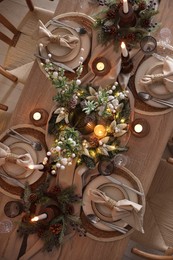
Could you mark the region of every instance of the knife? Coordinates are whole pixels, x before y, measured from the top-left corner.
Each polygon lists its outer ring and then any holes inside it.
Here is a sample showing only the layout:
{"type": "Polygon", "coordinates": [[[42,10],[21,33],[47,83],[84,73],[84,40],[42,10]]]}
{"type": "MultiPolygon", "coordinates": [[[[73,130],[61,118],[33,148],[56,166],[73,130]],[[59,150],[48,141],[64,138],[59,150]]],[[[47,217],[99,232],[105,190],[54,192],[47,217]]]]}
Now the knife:
{"type": "Polygon", "coordinates": [[[9,180],[9,181],[15,185],[16,185],[24,189],[25,189],[25,185],[19,181],[2,173],[0,171],[0,176],[3,178],[5,178],[9,180]]]}
{"type": "Polygon", "coordinates": [[[34,54],[35,57],[45,60],[49,59],[53,65],[54,64],[56,66],[58,66],[64,69],[73,73],[75,73],[75,71],[68,66],[62,63],[57,62],[53,61],[49,58],[47,56],[47,58],[37,54],[34,54]]]}
{"type": "Polygon", "coordinates": [[[111,176],[107,176],[107,174],[105,177],[112,182],[123,187],[132,191],[139,195],[144,196],[144,193],[141,192],[134,189],[135,188],[130,187],[127,185],[116,179],[111,176]]]}

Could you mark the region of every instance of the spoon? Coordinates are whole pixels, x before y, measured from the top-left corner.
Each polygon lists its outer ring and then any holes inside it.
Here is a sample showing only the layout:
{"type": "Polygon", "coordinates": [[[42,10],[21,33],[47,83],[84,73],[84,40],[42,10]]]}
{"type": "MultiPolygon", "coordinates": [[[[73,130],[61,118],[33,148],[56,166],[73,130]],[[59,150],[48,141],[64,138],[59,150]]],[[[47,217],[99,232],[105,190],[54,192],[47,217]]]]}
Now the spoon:
{"type": "Polygon", "coordinates": [[[29,139],[24,136],[20,134],[16,131],[13,129],[9,129],[9,131],[7,133],[8,135],[18,140],[20,140],[26,143],[31,145],[34,149],[34,150],[39,151],[43,150],[42,149],[42,147],[41,143],[34,141],[29,140],[29,139]]]}
{"type": "Polygon", "coordinates": [[[81,35],[86,33],[87,32],[85,28],[83,27],[75,27],[71,26],[68,24],[61,22],[57,20],[53,20],[52,18],[51,22],[52,24],[66,27],[70,28],[74,30],[81,35]]]}
{"type": "Polygon", "coordinates": [[[117,225],[113,224],[109,222],[106,222],[100,219],[100,218],[93,214],[89,214],[86,216],[90,223],[95,224],[97,224],[99,222],[109,227],[110,228],[120,232],[124,234],[127,234],[125,233],[129,230],[128,229],[121,227],[117,225]]]}
{"type": "Polygon", "coordinates": [[[163,105],[166,106],[173,108],[173,103],[172,103],[168,101],[156,98],[155,98],[149,94],[145,92],[139,92],[138,95],[143,101],[147,101],[152,100],[155,102],[163,105]]]}

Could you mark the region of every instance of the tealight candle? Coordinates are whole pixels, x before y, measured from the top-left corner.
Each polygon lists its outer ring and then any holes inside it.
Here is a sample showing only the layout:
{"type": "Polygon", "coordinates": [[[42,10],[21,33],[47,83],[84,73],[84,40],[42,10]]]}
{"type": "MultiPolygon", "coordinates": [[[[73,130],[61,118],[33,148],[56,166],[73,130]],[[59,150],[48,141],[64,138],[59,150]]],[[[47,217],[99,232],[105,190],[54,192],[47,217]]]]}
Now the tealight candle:
{"type": "Polygon", "coordinates": [[[121,45],[121,52],[123,57],[128,57],[128,52],[126,46],[124,42],[122,42],[121,45]]]}
{"type": "Polygon", "coordinates": [[[44,169],[44,165],[42,164],[34,165],[30,164],[32,165],[28,165],[28,168],[32,170],[34,169],[34,170],[38,169],[39,170],[43,170],[44,169]]]}
{"type": "Polygon", "coordinates": [[[31,220],[32,222],[36,222],[40,220],[46,219],[47,218],[47,214],[46,213],[42,213],[44,214],[41,214],[32,218],[31,220]]]}
{"type": "Polygon", "coordinates": [[[33,115],[33,119],[37,121],[41,119],[41,113],[39,112],[35,112],[33,115]]]}
{"type": "Polygon", "coordinates": [[[102,71],[104,70],[105,66],[106,65],[102,62],[98,62],[96,65],[97,70],[102,71]]]}
{"type": "Polygon", "coordinates": [[[147,134],[148,136],[148,134],[150,130],[150,126],[148,122],[143,118],[139,118],[135,119],[131,124],[130,127],[133,134],[134,135],[137,137],[145,137],[147,134]]]}
{"type": "Polygon", "coordinates": [[[125,14],[129,12],[128,5],[128,1],[127,0],[123,0],[123,11],[125,14]]]}
{"type": "Polygon", "coordinates": [[[105,137],[107,132],[105,127],[102,125],[96,125],[94,129],[94,131],[95,135],[99,138],[101,138],[105,137]]]}
{"type": "Polygon", "coordinates": [[[134,131],[137,133],[138,133],[142,132],[143,128],[144,127],[140,124],[136,124],[134,127],[134,131]]]}

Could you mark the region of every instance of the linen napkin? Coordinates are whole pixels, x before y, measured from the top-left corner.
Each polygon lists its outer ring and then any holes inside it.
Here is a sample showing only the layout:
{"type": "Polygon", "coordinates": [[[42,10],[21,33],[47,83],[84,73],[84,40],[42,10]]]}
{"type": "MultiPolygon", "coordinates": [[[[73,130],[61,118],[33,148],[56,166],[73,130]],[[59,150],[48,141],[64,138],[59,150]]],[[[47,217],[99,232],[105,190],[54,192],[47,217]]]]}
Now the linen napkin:
{"type": "Polygon", "coordinates": [[[142,207],[142,205],[136,203],[126,199],[124,199],[117,201],[114,200],[105,194],[105,193],[98,189],[89,189],[88,194],[92,201],[96,203],[100,203],[108,207],[111,211],[113,221],[117,219],[116,218],[117,213],[122,212],[127,213],[127,211],[131,213],[132,214],[127,215],[127,214],[122,215],[121,219],[131,226],[132,227],[141,232],[144,233],[143,226],[143,219],[141,211],[142,207]]]}
{"type": "Polygon", "coordinates": [[[9,147],[4,144],[0,142],[0,165],[2,165],[6,163],[6,161],[9,161],[17,164],[23,167],[27,167],[30,164],[34,164],[32,158],[30,154],[28,153],[21,155],[17,155],[13,153],[11,153],[11,151],[9,147]]]}
{"type": "Polygon", "coordinates": [[[68,47],[66,48],[74,49],[77,45],[79,41],[79,38],[74,35],[67,34],[63,35],[54,34],[48,30],[44,24],[43,24],[41,20],[39,20],[39,28],[38,33],[39,37],[44,45],[47,45],[49,43],[56,43],[60,45],[61,46],[68,47]]]}
{"type": "Polygon", "coordinates": [[[153,83],[154,81],[158,81],[163,80],[165,89],[168,93],[173,93],[173,59],[170,57],[168,56],[164,59],[163,64],[163,68],[162,73],[156,74],[147,74],[142,78],[140,82],[143,84],[147,85],[153,83]]]}

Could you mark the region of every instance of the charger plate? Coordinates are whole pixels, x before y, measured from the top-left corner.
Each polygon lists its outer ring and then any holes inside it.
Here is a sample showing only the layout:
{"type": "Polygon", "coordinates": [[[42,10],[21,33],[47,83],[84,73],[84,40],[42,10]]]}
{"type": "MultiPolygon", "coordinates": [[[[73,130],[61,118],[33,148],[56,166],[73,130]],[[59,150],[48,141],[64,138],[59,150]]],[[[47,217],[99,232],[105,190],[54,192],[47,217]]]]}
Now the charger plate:
{"type": "MultiPolygon", "coordinates": [[[[92,35],[93,25],[95,20],[91,17],[87,15],[82,13],[70,12],[71,13],[67,13],[59,15],[55,17],[54,16],[54,20],[59,20],[73,27],[80,27],[82,26],[86,28],[87,32],[86,34],[79,35],[76,31],[72,29],[67,27],[62,27],[69,30],[74,35],[79,37],[79,46],[74,50],[68,54],[63,55],[65,56],[60,56],[54,55],[55,53],[52,54],[52,56],[53,60],[59,62],[63,63],[73,69],[77,68],[79,65],[79,60],[82,55],[84,62],[84,66],[85,68],[85,61],[89,56],[89,54],[92,48],[92,35]]],[[[49,46],[43,48],[39,46],[38,51],[40,55],[46,58],[48,58],[48,53],[49,53],[48,49],[50,50],[49,46]]],[[[45,26],[51,31],[53,31],[58,28],[58,27],[51,24],[51,21],[48,21],[45,26]]],[[[84,67],[85,74],[88,69],[88,65],[86,63],[86,67],[85,69],[84,67]]],[[[44,61],[37,58],[37,59],[39,63],[44,61]]],[[[41,70],[45,73],[44,69],[40,66],[41,70]]]]}
{"type": "MultiPolygon", "coordinates": [[[[172,108],[168,108],[151,100],[150,101],[146,101],[136,100],[135,103],[135,111],[141,114],[156,115],[164,114],[169,112],[173,109],[172,108]]],[[[159,61],[154,57],[150,57],[142,62],[136,72],[135,76],[130,84],[134,84],[137,93],[142,91],[143,92],[147,92],[146,87],[145,85],[141,84],[140,85],[140,81],[144,76],[144,75],[148,74],[149,68],[151,68],[151,64],[155,64],[155,65],[159,64],[160,66],[161,62],[159,61]]],[[[168,100],[173,102],[173,97],[172,97],[168,99],[168,100]]],[[[161,84],[161,86],[159,88],[163,89],[161,84]]]]}
{"type": "MultiPolygon", "coordinates": [[[[87,219],[86,215],[91,213],[97,215],[99,210],[98,207],[96,210],[95,208],[87,194],[89,189],[92,188],[94,189],[98,187],[102,189],[103,187],[110,193],[109,195],[113,196],[113,199],[126,198],[126,197],[133,201],[142,205],[142,216],[145,211],[145,196],[140,196],[133,192],[129,190],[125,189],[125,190],[121,187],[117,185],[112,185],[113,183],[108,180],[104,175],[97,177],[87,185],[83,195],[83,203],[81,215],[81,218],[83,225],[87,232],[87,236],[91,237],[93,239],[100,241],[105,241],[105,242],[118,240],[128,236],[135,230],[123,221],[121,219],[115,222],[120,226],[125,226],[129,230],[126,234],[122,234],[117,231],[112,231],[107,227],[100,223],[95,224],[91,224],[87,219]],[[111,187],[112,190],[108,191],[111,187]],[[114,193],[113,191],[114,188],[114,193]]],[[[111,176],[117,179],[134,188],[144,193],[142,185],[138,178],[130,171],[124,167],[120,168],[116,168],[116,172],[114,172],[111,176]]],[[[99,218],[102,214],[102,220],[104,217],[106,211],[106,217],[108,221],[113,222],[110,219],[110,213],[109,209],[102,208],[99,218]]]]}
{"type": "MultiPolygon", "coordinates": [[[[17,125],[12,128],[14,129],[31,140],[35,141],[39,141],[42,145],[43,149],[40,151],[35,151],[30,145],[30,148],[25,144],[18,140],[8,136],[6,132],[3,133],[0,137],[0,142],[1,142],[7,145],[10,144],[15,151],[20,152],[25,152],[25,151],[30,153],[32,158],[33,158],[34,163],[38,164],[38,163],[42,162],[45,156],[46,156],[47,148],[45,140],[45,131],[41,128],[34,127],[33,125],[24,124],[18,125],[17,125]]],[[[0,171],[5,174],[9,174],[10,176],[15,177],[15,174],[17,174],[16,179],[20,179],[20,180],[24,185],[26,181],[29,183],[32,190],[36,189],[45,179],[46,178],[46,174],[38,170],[27,170],[22,167],[18,166],[21,168],[16,168],[16,164],[10,165],[13,163],[8,163],[7,166],[0,167],[0,171]],[[19,175],[17,171],[17,170],[19,170],[19,175]],[[9,169],[10,171],[10,175],[9,173],[9,169]]],[[[20,199],[21,194],[23,193],[23,189],[21,187],[17,186],[16,186],[8,180],[0,176],[0,191],[4,194],[8,196],[16,199],[20,199]]]]}

